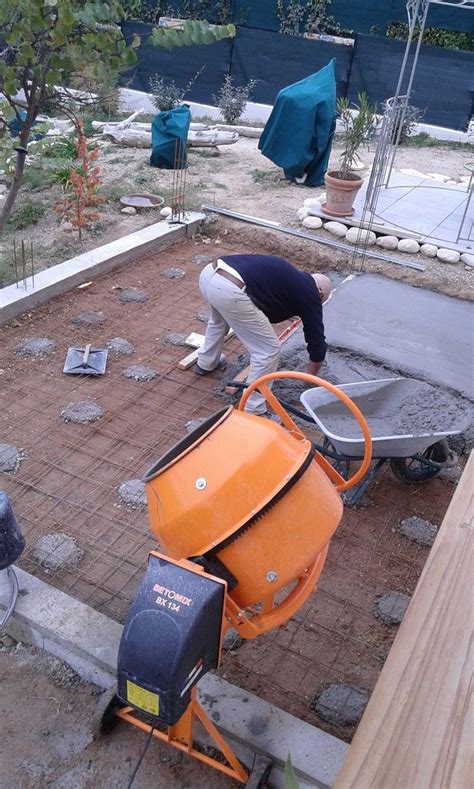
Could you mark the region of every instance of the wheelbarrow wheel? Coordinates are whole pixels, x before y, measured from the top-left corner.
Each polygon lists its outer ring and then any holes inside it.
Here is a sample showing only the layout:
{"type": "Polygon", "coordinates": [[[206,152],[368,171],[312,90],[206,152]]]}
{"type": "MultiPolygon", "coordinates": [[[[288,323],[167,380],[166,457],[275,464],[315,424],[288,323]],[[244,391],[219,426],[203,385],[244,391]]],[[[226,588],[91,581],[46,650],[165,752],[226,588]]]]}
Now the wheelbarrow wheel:
{"type": "Polygon", "coordinates": [[[421,483],[436,476],[440,471],[443,466],[437,467],[431,463],[444,464],[448,461],[450,454],[447,442],[443,440],[436,443],[431,446],[422,454],[406,458],[392,458],[390,461],[390,468],[392,472],[397,478],[406,483],[413,484],[421,483]]]}

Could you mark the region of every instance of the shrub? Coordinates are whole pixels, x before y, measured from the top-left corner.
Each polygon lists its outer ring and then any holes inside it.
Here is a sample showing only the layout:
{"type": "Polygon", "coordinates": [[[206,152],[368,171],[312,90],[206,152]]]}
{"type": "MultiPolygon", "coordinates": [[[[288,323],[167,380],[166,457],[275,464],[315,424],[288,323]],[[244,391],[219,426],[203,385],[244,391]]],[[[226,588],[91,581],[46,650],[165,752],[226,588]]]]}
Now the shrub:
{"type": "MultiPolygon", "coordinates": [[[[474,34],[453,31],[441,28],[429,27],[425,29],[423,36],[423,43],[436,46],[452,49],[474,51],[474,34]]],[[[408,36],[408,25],[404,23],[392,22],[387,26],[386,35],[387,37],[396,39],[407,40],[408,36]]],[[[420,31],[419,27],[415,27],[414,32],[414,38],[418,36],[420,31]]]]}
{"type": "Polygon", "coordinates": [[[168,81],[163,78],[156,75],[150,78],[149,82],[151,93],[151,99],[158,111],[165,111],[172,110],[183,102],[185,96],[206,66],[202,66],[195,74],[184,88],[179,88],[176,84],[174,80],[168,81]]]}
{"type": "MultiPolygon", "coordinates": [[[[426,111],[408,103],[406,109],[401,128],[399,140],[400,143],[406,143],[408,139],[413,133],[417,124],[422,122],[425,112],[426,111]]],[[[399,121],[394,127],[392,133],[392,144],[396,143],[400,126],[399,121]]],[[[383,109],[385,110],[385,105],[383,105],[383,109]]]]}
{"type": "Polygon", "coordinates": [[[218,108],[226,124],[235,124],[243,114],[245,110],[247,102],[253,89],[257,83],[257,80],[250,80],[246,85],[238,86],[234,86],[230,75],[227,74],[217,96],[212,97],[215,104],[218,108]]]}
{"type": "Polygon", "coordinates": [[[38,222],[44,214],[46,210],[45,207],[36,203],[29,202],[25,202],[22,206],[17,209],[9,219],[8,224],[14,231],[22,230],[29,226],[38,222]]]}

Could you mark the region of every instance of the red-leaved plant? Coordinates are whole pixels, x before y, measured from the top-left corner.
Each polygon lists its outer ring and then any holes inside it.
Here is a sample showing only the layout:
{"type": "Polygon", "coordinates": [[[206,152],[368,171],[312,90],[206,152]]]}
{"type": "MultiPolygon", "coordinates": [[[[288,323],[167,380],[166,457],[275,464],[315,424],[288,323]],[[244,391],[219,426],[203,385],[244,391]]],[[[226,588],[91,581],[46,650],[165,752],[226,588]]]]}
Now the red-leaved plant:
{"type": "Polygon", "coordinates": [[[98,155],[98,148],[88,146],[82,119],[78,118],[76,122],[77,135],[74,140],[78,165],[71,167],[67,184],[65,197],[55,205],[54,211],[69,222],[72,228],[77,230],[81,243],[83,228],[98,218],[99,212],[92,210],[104,201],[103,197],[96,192],[102,182],[99,177],[100,167],[94,164],[98,155]]]}

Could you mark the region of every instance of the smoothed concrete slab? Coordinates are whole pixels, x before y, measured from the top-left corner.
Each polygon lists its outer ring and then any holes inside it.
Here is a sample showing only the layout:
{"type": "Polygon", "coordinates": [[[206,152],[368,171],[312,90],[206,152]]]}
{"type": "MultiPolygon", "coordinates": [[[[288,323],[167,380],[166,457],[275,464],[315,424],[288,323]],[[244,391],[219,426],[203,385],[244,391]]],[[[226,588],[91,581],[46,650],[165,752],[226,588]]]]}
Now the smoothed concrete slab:
{"type": "MultiPolygon", "coordinates": [[[[301,787],[314,786],[329,789],[341,765],[349,746],[342,741],[306,723],[213,674],[207,674],[198,684],[200,702],[211,718],[236,748],[237,754],[247,765],[251,765],[255,752],[267,755],[275,765],[272,775],[272,786],[277,788],[285,786],[281,772],[289,753],[301,787]]],[[[15,568],[19,584],[19,595],[14,612],[5,629],[14,638],[44,649],[67,663],[84,679],[105,688],[115,685],[118,648],[123,626],[23,570],[15,568]]],[[[10,589],[6,571],[0,571],[0,618],[8,606],[10,598],[10,589]]]]}
{"type": "Polygon", "coordinates": [[[145,255],[166,247],[185,237],[193,235],[204,218],[204,214],[197,212],[189,212],[182,224],[170,225],[164,221],[149,225],[135,232],[60,263],[36,274],[33,281],[31,277],[27,277],[27,288],[25,289],[22,282],[0,289],[0,325],[3,325],[15,317],[44,303],[55,296],[62,294],[94,277],[104,274],[116,267],[133,261],[145,255]]]}
{"type": "Polygon", "coordinates": [[[346,349],[382,362],[404,374],[452,389],[469,398],[474,399],[474,307],[472,303],[414,287],[382,276],[364,274],[344,280],[323,310],[327,340],[330,346],[346,349]]]}

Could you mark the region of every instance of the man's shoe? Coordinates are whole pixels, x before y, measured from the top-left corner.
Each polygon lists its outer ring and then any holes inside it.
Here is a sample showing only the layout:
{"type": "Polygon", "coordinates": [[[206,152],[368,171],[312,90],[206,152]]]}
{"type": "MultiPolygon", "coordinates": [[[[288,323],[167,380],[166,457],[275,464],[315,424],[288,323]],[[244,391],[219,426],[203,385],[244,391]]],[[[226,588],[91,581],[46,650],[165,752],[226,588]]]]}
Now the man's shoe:
{"type": "Polygon", "coordinates": [[[216,366],[216,367],[211,370],[205,370],[204,368],[200,367],[198,363],[193,366],[192,370],[196,375],[200,376],[204,376],[209,374],[217,370],[225,370],[227,363],[225,355],[222,353],[216,366]]]}

